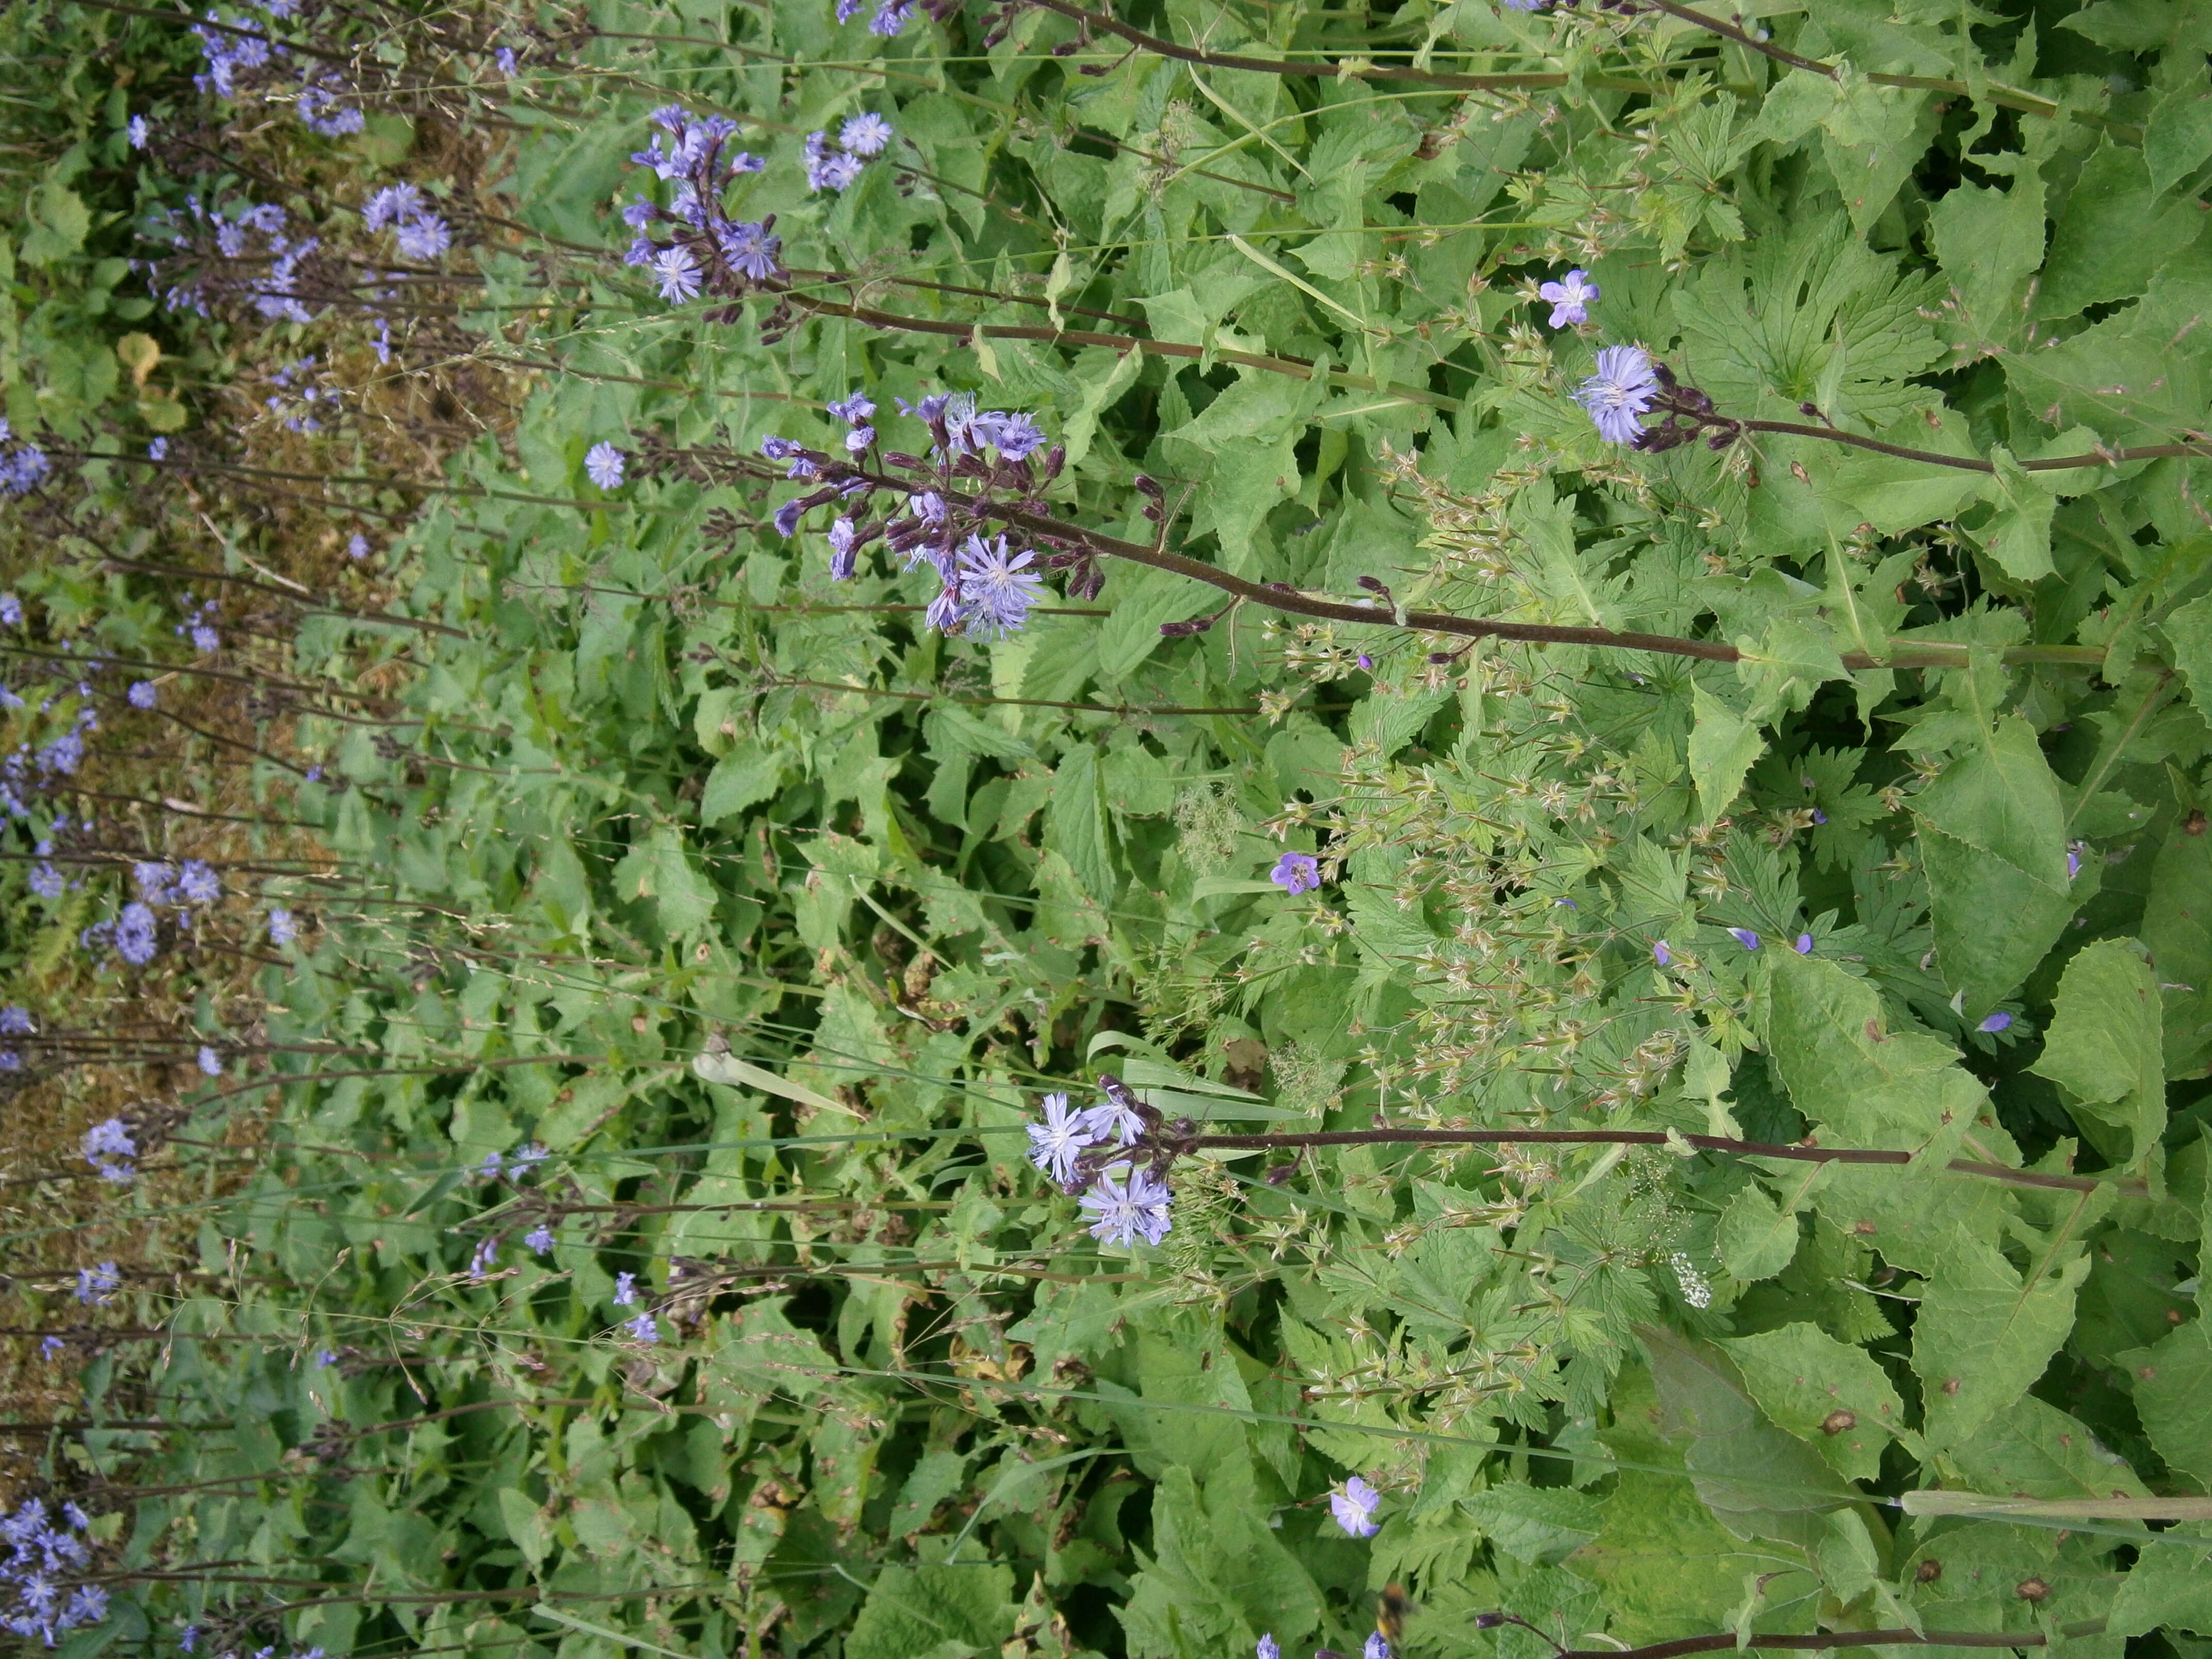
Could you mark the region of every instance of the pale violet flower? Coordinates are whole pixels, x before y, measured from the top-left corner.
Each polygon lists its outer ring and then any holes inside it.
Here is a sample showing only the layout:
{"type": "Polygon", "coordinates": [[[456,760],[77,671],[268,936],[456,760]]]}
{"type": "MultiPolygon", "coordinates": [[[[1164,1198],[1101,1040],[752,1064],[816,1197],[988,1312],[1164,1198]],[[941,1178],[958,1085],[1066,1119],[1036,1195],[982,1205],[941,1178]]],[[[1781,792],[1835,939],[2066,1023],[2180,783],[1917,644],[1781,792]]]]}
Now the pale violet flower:
{"type": "Polygon", "coordinates": [[[1540,299],[1553,306],[1548,325],[1555,330],[1587,322],[1587,307],[1600,299],[1600,287],[1588,281],[1588,273],[1580,268],[1571,270],[1563,280],[1542,283],[1538,290],[1540,299]]]}
{"type": "Polygon", "coordinates": [[[1089,1230],[1091,1236],[1105,1243],[1127,1248],[1140,1237],[1147,1244],[1157,1245],[1170,1229],[1170,1190],[1146,1169],[1133,1170],[1126,1186],[1105,1174],[1079,1202],[1097,1218],[1089,1230]]]}
{"type": "Polygon", "coordinates": [[[591,482],[601,489],[610,491],[620,486],[623,481],[626,461],[625,453],[612,443],[603,441],[592,447],[585,457],[585,471],[591,482]]]}
{"type": "Polygon", "coordinates": [[[882,153],[894,137],[892,128],[882,115],[872,112],[864,112],[848,118],[841,129],[839,141],[841,147],[853,155],[872,158],[882,153]]]}
{"type": "Polygon", "coordinates": [[[1760,948],[1759,935],[1754,931],[1747,928],[1730,927],[1726,930],[1746,951],[1755,951],[1760,948]]]}
{"type": "Polygon", "coordinates": [[[1270,880],[1292,896],[1318,889],[1322,884],[1317,860],[1310,854],[1295,852],[1285,852],[1270,872],[1270,880]]]}
{"type": "Polygon", "coordinates": [[[1643,430],[1639,418],[1648,409],[1659,390],[1650,357],[1642,349],[1632,345],[1606,347],[1596,355],[1595,373],[1585,380],[1574,395],[1607,442],[1632,444],[1643,430]]]}
{"type": "Polygon", "coordinates": [[[1053,1092],[1042,1097],[1043,1123],[1027,1125],[1032,1164],[1064,1187],[1073,1181],[1078,1157],[1094,1141],[1087,1111],[1072,1111],[1066,1092],[1053,1092]]]}
{"type": "Polygon", "coordinates": [[[1330,1492],[1331,1511],[1338,1525],[1349,1535],[1362,1539],[1373,1536],[1380,1528],[1373,1516],[1379,1505],[1381,1494],[1357,1474],[1350,1478],[1343,1487],[1330,1492]]]}

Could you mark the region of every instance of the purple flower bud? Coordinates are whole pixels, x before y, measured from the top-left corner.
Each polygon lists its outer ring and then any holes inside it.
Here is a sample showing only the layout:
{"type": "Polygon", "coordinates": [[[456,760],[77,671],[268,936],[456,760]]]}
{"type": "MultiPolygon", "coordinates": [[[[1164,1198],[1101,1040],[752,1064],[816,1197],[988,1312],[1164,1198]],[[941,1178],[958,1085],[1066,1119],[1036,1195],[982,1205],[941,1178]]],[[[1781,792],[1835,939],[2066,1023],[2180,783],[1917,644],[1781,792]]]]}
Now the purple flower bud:
{"type": "Polygon", "coordinates": [[[1810,956],[1814,947],[1814,938],[1810,932],[1799,933],[1794,944],[1795,951],[1802,956],[1810,956]]]}
{"type": "Polygon", "coordinates": [[[1756,951],[1760,946],[1759,937],[1754,931],[1744,928],[1731,927],[1726,930],[1746,951],[1756,951]]]}
{"type": "Polygon", "coordinates": [[[806,508],[806,500],[803,496],[785,503],[776,510],[772,519],[773,526],[780,535],[788,538],[795,534],[800,519],[806,508]]]}
{"type": "Polygon", "coordinates": [[[1652,952],[1656,963],[1662,967],[1670,964],[1673,959],[1671,950],[1667,941],[1662,939],[1654,943],[1652,952]]]}
{"type": "Polygon", "coordinates": [[[1979,1032],[1991,1034],[2000,1033],[2008,1029],[2014,1021],[2014,1016],[2008,1012],[2000,1011],[1989,1015],[1980,1021],[1976,1029],[1979,1032]]]}

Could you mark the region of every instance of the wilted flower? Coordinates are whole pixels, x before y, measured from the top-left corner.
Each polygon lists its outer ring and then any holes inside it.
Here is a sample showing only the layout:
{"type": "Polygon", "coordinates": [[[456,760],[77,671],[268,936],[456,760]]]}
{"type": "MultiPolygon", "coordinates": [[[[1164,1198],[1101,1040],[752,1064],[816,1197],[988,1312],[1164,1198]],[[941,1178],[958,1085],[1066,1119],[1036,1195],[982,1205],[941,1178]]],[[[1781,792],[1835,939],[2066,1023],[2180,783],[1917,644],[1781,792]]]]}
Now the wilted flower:
{"type": "Polygon", "coordinates": [[[1574,396],[1588,412],[1604,439],[1613,443],[1632,443],[1642,430],[1639,418],[1649,408],[1659,389],[1649,356],[1641,349],[1632,345],[1606,347],[1597,354],[1595,374],[1584,380],[1574,396]]]}
{"type": "Polygon", "coordinates": [[[1380,1493],[1357,1474],[1350,1478],[1342,1488],[1333,1491],[1330,1496],[1331,1511],[1338,1525],[1349,1535],[1358,1538],[1372,1537],[1380,1528],[1372,1517],[1380,1503],[1380,1493]]]}

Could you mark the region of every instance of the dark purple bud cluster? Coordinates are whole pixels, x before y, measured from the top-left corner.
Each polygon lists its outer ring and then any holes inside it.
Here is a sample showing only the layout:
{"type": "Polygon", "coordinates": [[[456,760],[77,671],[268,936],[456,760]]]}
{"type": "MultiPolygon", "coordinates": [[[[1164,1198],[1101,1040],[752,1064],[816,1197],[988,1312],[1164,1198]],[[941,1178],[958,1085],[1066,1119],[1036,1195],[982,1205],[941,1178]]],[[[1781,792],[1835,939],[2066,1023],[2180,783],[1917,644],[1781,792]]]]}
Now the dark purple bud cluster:
{"type": "MultiPolygon", "coordinates": [[[[1066,458],[1027,414],[977,410],[971,394],[933,394],[912,405],[898,399],[899,411],[924,423],[933,442],[927,457],[880,447],[872,422],[878,406],[860,393],[830,404],[828,410],[849,426],[841,456],[773,435],[762,441],[763,455],[787,465],[786,477],[817,485],[778,508],[772,521],[781,535],[793,536],[808,512],[836,502],[839,514],[828,531],[833,580],[854,576],[861,552],[879,539],[911,569],[927,562],[940,578],[940,591],[926,612],[927,625],[946,633],[965,631],[1000,636],[1020,629],[1044,590],[1036,550],[1014,550],[992,527],[1014,513],[1045,516],[1042,491],[1061,471],[1066,458]]],[[[1082,556],[1063,550],[1047,553],[1045,568],[1076,565],[1082,556]]],[[[1094,571],[1088,592],[1098,591],[1094,571]]]]}
{"type": "Polygon", "coordinates": [[[1645,425],[1632,443],[1632,447],[1645,453],[1660,453],[1703,437],[1708,447],[1716,452],[1728,448],[1743,434],[1741,422],[1719,415],[1711,397],[1698,389],[1681,383],[1664,362],[1653,361],[1650,373],[1658,389],[1647,404],[1647,411],[1662,416],[1656,426],[1645,425]]]}

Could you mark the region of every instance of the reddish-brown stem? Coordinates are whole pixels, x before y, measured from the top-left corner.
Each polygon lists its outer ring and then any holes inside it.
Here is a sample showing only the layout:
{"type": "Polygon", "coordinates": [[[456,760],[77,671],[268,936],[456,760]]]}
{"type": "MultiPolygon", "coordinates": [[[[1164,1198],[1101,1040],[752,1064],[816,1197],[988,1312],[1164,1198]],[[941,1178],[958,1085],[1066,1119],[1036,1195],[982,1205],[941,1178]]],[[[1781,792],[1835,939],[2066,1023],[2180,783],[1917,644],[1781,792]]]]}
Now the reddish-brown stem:
{"type": "MultiPolygon", "coordinates": [[[[1776,421],[1747,420],[1741,422],[1742,429],[1813,438],[1923,464],[1987,475],[1995,473],[1993,463],[1978,458],[1956,456],[1904,447],[1824,426],[1776,421]]],[[[2074,456],[2023,460],[2017,463],[2024,471],[2052,471],[2115,465],[2137,460],[2212,456],[2212,442],[2196,441],[2121,448],[2074,456]]]]}
{"type": "MultiPolygon", "coordinates": [[[[1981,1632],[1883,1629],[1869,1631],[1838,1631],[1790,1635],[1753,1634],[1743,1639],[1732,1632],[1702,1635],[1620,1650],[1560,1650],[1557,1659],[1684,1659],[1685,1656],[1747,1648],[1751,1650],[1814,1651],[1839,1648],[1896,1645],[1976,1648],[2027,1648],[2046,1646],[2051,1638],[2043,1631],[1981,1632]]],[[[2063,1626],[2060,1635],[2069,1638],[2094,1636],[2105,1630],[2103,1620],[2063,1626]]]]}
{"type": "MultiPolygon", "coordinates": [[[[1462,91],[1536,89],[1565,86],[1570,78],[1564,73],[1547,71],[1490,75],[1465,75],[1397,65],[1363,64],[1350,70],[1344,63],[1321,60],[1307,63],[1206,52],[1149,33],[1103,13],[1091,11],[1063,0],[1030,0],[1030,3],[1077,21],[1089,30],[1110,34],[1164,58],[1207,67],[1271,74],[1291,78],[1331,80],[1350,71],[1363,79],[1422,85],[1462,91]]],[[[1636,90],[1649,90],[1638,82],[1636,90]]]]}
{"type": "Polygon", "coordinates": [[[790,677],[778,677],[761,689],[769,690],[795,686],[925,702],[945,702],[975,706],[1000,705],[1048,708],[1076,712],[1092,712],[1122,716],[1206,716],[1251,715],[1260,712],[1255,707],[1151,707],[1140,705],[1110,705],[1041,699],[954,696],[940,692],[892,690],[790,677]]]}
{"type": "MultiPolygon", "coordinates": [[[[979,333],[984,337],[1032,340],[1072,346],[1103,346],[1120,351],[1138,350],[1157,356],[1198,360],[1208,355],[1202,347],[1129,336],[1036,325],[970,324],[890,313],[791,295],[793,302],[816,314],[841,316],[887,328],[967,339],[979,333]]],[[[1446,410],[1457,410],[1459,401],[1423,389],[1378,382],[1369,377],[1333,369],[1327,372],[1330,383],[1386,394],[1446,410]]],[[[1292,356],[1276,356],[1218,349],[1211,353],[1214,361],[1309,380],[1318,371],[1311,361],[1292,356]]]]}
{"type": "MultiPolygon", "coordinates": [[[[1376,1129],[1278,1133],[1199,1135],[1188,1143],[1194,1150],[1263,1150],[1358,1145],[1461,1146],[1485,1145],[1638,1146],[1661,1147],[1680,1146],[1738,1157],[1757,1157],[1801,1162],[1899,1166],[1911,1163],[1913,1154],[1902,1151],[1764,1143],[1717,1136],[1650,1131],[1551,1131],[1514,1129],[1455,1130],[1376,1129]]],[[[2146,1189],[2143,1182],[2037,1172],[1977,1160],[1951,1159],[1945,1166],[1953,1172],[2044,1189],[2091,1191],[2108,1183],[2136,1194],[2146,1189]]]]}

